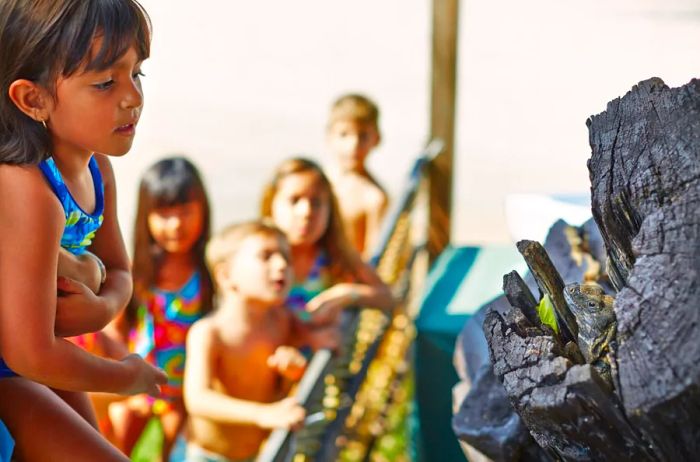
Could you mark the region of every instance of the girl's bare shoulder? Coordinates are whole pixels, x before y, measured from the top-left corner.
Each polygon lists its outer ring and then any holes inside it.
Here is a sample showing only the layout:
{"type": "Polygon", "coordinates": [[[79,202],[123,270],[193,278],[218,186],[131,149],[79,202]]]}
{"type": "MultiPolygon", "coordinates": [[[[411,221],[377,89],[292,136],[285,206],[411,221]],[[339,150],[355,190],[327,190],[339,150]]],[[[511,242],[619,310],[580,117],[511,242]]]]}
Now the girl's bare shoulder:
{"type": "Polygon", "coordinates": [[[60,222],[64,220],[62,206],[40,169],[35,166],[21,166],[0,164],[0,210],[3,216],[36,216],[48,219],[56,219],[60,222]]]}

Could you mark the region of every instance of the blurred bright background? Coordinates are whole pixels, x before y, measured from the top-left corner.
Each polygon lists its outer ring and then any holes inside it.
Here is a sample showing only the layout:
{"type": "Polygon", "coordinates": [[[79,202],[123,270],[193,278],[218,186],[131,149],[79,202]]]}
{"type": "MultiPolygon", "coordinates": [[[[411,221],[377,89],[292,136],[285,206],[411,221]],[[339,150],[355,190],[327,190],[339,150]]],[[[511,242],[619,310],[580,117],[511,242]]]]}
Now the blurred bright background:
{"type": "MultiPolygon", "coordinates": [[[[204,174],[213,204],[215,227],[256,216],[261,188],[275,166],[286,157],[301,153],[331,165],[325,150],[325,122],[332,99],[347,91],[366,93],[380,105],[383,142],[370,159],[370,168],[395,198],[412,161],[428,138],[431,47],[431,1],[359,0],[350,3],[318,0],[235,2],[220,0],[141,0],[153,21],[152,57],[144,64],[146,104],[134,147],[127,157],[114,161],[119,187],[119,216],[130,247],[139,174],[162,156],[179,153],[191,157],[204,174]]],[[[500,243],[511,241],[505,210],[506,197],[513,193],[588,194],[589,185],[586,161],[590,154],[586,117],[604,110],[608,101],[627,92],[637,82],[656,75],[672,86],[680,86],[699,74],[700,66],[700,3],[696,0],[530,0],[467,0],[460,2],[453,230],[454,243],[500,243]]]]}

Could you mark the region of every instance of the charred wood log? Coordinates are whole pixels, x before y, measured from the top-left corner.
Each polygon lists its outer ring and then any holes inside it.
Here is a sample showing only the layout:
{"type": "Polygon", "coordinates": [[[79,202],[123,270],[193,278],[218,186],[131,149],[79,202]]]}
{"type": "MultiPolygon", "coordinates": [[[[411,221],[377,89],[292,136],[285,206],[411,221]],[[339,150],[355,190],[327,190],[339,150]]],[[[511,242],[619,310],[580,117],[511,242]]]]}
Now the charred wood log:
{"type": "Polygon", "coordinates": [[[578,330],[574,316],[570,311],[563,296],[564,282],[554,266],[547,253],[539,242],[524,240],[517,243],[517,248],[523,256],[539,287],[543,294],[547,294],[551,300],[554,307],[556,317],[562,340],[565,343],[576,340],[578,334],[578,330]]]}
{"type": "MultiPolygon", "coordinates": [[[[588,120],[593,155],[589,161],[593,214],[605,244],[608,276],[617,293],[611,306],[601,291],[597,308],[605,307],[608,320],[618,319],[616,329],[597,318],[587,325],[597,330],[584,333],[594,340],[600,338],[598,328],[605,327],[605,344],[610,350],[589,347],[584,362],[570,353],[566,336],[553,336],[533,320],[520,283],[512,281],[504,286],[513,307],[504,314],[490,312],[483,323],[496,377],[501,381],[509,399],[538,444],[553,458],[568,460],[696,460],[700,449],[700,193],[700,81],[694,80],[682,88],[670,89],[659,79],[652,79],[635,86],[630,93],[609,103],[606,111],[588,120]],[[599,374],[603,353],[611,368],[613,381],[606,380],[599,374]]],[[[557,300],[564,286],[542,248],[526,241],[518,244],[541,290],[552,298],[560,322],[574,337],[580,317],[590,315],[577,308],[570,319],[557,300]]],[[[584,227],[581,247],[590,255],[600,255],[603,247],[584,227]]],[[[575,285],[568,287],[569,303],[585,308],[571,297],[597,294],[575,285]]]]}
{"type": "Polygon", "coordinates": [[[669,88],[659,79],[650,79],[637,85],[628,94],[609,103],[605,112],[588,120],[592,156],[588,163],[592,185],[593,213],[607,247],[611,279],[619,290],[613,306],[618,322],[617,344],[618,392],[629,420],[640,430],[662,460],[696,460],[700,451],[700,285],[700,80],[694,80],[680,88],[669,88]]]}
{"type": "MultiPolygon", "coordinates": [[[[503,277],[504,295],[486,304],[465,324],[456,347],[455,366],[461,379],[452,429],[467,448],[469,460],[482,460],[483,455],[494,461],[542,461],[551,460],[535,442],[510,402],[503,386],[494,374],[489,355],[489,349],[482,326],[486,311],[490,309],[503,314],[511,309],[511,305],[520,309],[532,326],[539,328],[532,331],[533,335],[555,335],[550,328],[542,324],[536,311],[539,296],[532,295],[539,287],[529,272],[524,279],[514,271],[503,277]]],[[[557,271],[565,282],[583,282],[594,266],[596,274],[601,267],[596,256],[591,256],[591,249],[596,249],[604,255],[604,247],[596,224],[591,220],[579,229],[559,219],[549,230],[544,246],[557,271]],[[576,236],[580,242],[577,249],[576,236]]],[[[577,362],[584,363],[580,353],[577,362]]]]}
{"type": "Polygon", "coordinates": [[[514,308],[503,316],[493,311],[488,313],[484,322],[484,328],[492,356],[495,374],[501,381],[514,407],[536,441],[553,460],[654,460],[643,441],[627,421],[608,385],[589,364],[577,365],[566,358],[564,348],[558,340],[530,323],[518,309],[514,308]]]}
{"type": "Polygon", "coordinates": [[[494,375],[489,355],[488,346],[481,327],[488,309],[504,312],[510,308],[506,297],[502,296],[483,306],[466,324],[457,341],[455,356],[455,367],[462,381],[457,387],[464,390],[462,396],[457,402],[457,407],[452,422],[452,427],[460,440],[470,461],[510,462],[514,461],[529,462],[545,461],[549,460],[534,440],[513,408],[503,387],[494,375]]]}
{"type": "Polygon", "coordinates": [[[542,326],[536,309],[538,302],[530,291],[525,282],[516,271],[513,271],[503,276],[503,290],[506,297],[511,306],[520,309],[533,326],[542,326]]]}

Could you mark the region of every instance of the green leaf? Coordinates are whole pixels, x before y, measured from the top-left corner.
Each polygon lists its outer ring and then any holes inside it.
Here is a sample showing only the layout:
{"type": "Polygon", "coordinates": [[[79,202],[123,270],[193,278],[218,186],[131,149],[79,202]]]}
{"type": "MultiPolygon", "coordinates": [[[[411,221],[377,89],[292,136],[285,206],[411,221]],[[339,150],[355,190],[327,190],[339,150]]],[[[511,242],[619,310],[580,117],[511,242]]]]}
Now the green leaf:
{"type": "Polygon", "coordinates": [[[546,325],[551,327],[555,332],[555,333],[559,333],[558,325],[556,320],[554,308],[550,298],[546,293],[540,302],[537,307],[537,311],[540,319],[542,323],[546,325]]]}

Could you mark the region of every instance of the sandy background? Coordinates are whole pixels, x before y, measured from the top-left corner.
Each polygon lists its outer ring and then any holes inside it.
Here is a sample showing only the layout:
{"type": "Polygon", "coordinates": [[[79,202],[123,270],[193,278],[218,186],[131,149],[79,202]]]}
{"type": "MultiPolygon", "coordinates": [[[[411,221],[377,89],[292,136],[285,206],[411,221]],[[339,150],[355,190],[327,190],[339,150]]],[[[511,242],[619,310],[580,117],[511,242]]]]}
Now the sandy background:
{"type": "MultiPolygon", "coordinates": [[[[428,135],[431,25],[430,1],[358,0],[351,2],[320,0],[273,1],[142,0],[155,26],[151,59],[144,64],[146,105],[132,153],[114,162],[119,186],[119,215],[128,243],[131,239],[139,173],[158,158],[177,152],[190,156],[204,173],[213,204],[215,227],[256,216],[260,190],[273,168],[287,156],[302,153],[328,163],[324,147],[324,127],[329,103],[340,93],[360,90],[380,103],[383,142],[370,159],[370,167],[395,198],[400,190],[403,178],[428,135]]],[[[506,242],[511,239],[504,207],[506,195],[527,192],[587,194],[589,185],[585,162],[590,154],[585,118],[604,109],[607,101],[623,94],[639,81],[656,75],[672,86],[682,85],[700,74],[700,0],[527,0],[462,0],[460,15],[457,127],[453,235],[456,244],[506,242]]]]}

